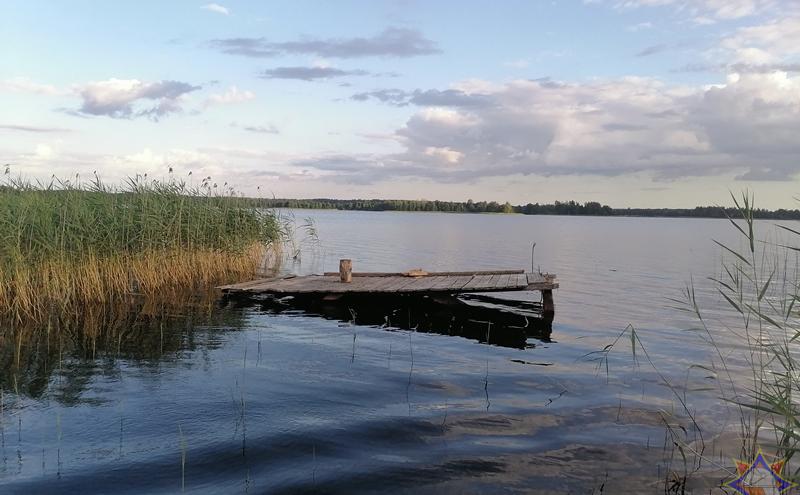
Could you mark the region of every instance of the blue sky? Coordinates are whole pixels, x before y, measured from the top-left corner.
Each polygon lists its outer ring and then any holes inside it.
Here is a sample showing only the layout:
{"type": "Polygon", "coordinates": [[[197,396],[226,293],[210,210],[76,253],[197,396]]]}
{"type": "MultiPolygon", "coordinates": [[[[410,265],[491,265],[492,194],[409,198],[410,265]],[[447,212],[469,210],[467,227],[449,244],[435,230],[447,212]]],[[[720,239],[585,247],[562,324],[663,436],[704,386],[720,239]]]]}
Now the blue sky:
{"type": "Polygon", "coordinates": [[[0,2],[0,162],[11,165],[12,173],[40,179],[98,174],[111,183],[136,173],[165,178],[171,166],[176,177],[213,177],[246,193],[287,197],[366,197],[545,202],[562,199],[595,200],[617,206],[687,206],[728,202],[728,190],[752,189],[763,207],[794,207],[800,159],[800,10],[794,2],[774,0],[696,0],[430,1],[398,0],[375,1],[209,2],[45,2],[0,2]]]}

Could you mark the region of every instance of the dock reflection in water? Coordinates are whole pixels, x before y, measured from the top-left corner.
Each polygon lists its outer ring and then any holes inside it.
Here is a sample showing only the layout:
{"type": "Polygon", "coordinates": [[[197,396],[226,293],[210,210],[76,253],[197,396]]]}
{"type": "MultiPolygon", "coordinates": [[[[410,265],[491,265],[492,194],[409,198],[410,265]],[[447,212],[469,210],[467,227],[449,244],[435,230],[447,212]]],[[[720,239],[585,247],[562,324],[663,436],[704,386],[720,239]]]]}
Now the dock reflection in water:
{"type": "MultiPolygon", "coordinates": [[[[531,338],[544,342],[551,342],[552,322],[542,317],[542,305],[538,302],[503,299],[502,295],[476,294],[448,295],[379,294],[363,295],[349,294],[332,301],[319,297],[300,297],[294,296],[279,298],[268,296],[260,298],[256,303],[263,311],[276,314],[302,314],[318,316],[331,320],[390,329],[400,329],[462,337],[484,343],[522,349],[530,346],[527,339],[531,338]]],[[[223,300],[223,304],[232,304],[238,307],[253,304],[251,299],[238,299],[229,297],[223,300]]]]}

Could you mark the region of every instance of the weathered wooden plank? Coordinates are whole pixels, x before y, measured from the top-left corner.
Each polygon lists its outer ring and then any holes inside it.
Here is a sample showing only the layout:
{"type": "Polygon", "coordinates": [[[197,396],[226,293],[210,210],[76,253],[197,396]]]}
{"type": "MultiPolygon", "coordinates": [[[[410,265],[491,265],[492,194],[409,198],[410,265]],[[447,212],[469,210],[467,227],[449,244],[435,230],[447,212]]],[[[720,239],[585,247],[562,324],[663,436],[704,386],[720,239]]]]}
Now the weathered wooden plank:
{"type": "Polygon", "coordinates": [[[396,292],[398,288],[409,283],[413,280],[408,277],[392,277],[388,279],[388,283],[381,286],[383,292],[396,292]]]}
{"type": "Polygon", "coordinates": [[[282,291],[284,287],[290,287],[298,283],[305,283],[302,279],[302,277],[297,277],[295,278],[278,280],[273,282],[266,282],[244,289],[247,292],[258,293],[270,290],[282,291]]]}
{"type": "Polygon", "coordinates": [[[485,289],[486,290],[494,290],[495,288],[496,281],[498,276],[496,275],[491,275],[491,278],[484,282],[483,286],[481,288],[485,289]]]}
{"type": "Polygon", "coordinates": [[[555,310],[553,298],[552,294],[552,290],[542,290],[543,317],[548,320],[552,321],[554,316],[555,310]]]}
{"type": "Polygon", "coordinates": [[[418,287],[420,287],[425,281],[423,277],[406,277],[406,282],[398,285],[396,292],[414,292],[418,291],[418,287]]]}
{"type": "Polygon", "coordinates": [[[454,278],[453,283],[449,287],[450,290],[461,290],[467,284],[474,279],[474,276],[458,276],[454,278]]]}
{"type": "Polygon", "coordinates": [[[497,287],[498,283],[503,276],[504,275],[494,274],[496,275],[492,275],[492,279],[488,282],[487,287],[493,290],[498,288],[497,287]]]}
{"type": "Polygon", "coordinates": [[[549,275],[549,274],[543,277],[540,276],[532,279],[530,277],[528,280],[527,290],[549,290],[556,289],[559,287],[559,283],[556,280],[554,275],[549,275]]]}
{"type": "Polygon", "coordinates": [[[507,288],[511,286],[510,279],[511,275],[507,274],[502,274],[504,275],[500,275],[500,278],[497,284],[497,288],[507,288]]]}
{"type": "Polygon", "coordinates": [[[228,293],[319,294],[370,293],[447,292],[469,292],[515,290],[552,290],[559,287],[554,275],[546,274],[529,274],[513,270],[504,271],[481,272],[477,274],[470,272],[442,272],[446,273],[469,273],[469,275],[431,275],[419,277],[411,277],[403,275],[391,276],[354,276],[351,283],[341,283],[338,272],[331,275],[316,275],[297,277],[292,276],[256,280],[219,287],[228,293]]]}
{"type": "Polygon", "coordinates": [[[337,277],[309,276],[307,277],[299,277],[299,281],[283,283],[276,287],[276,290],[282,293],[324,293],[328,292],[333,293],[358,292],[362,289],[364,280],[354,281],[350,283],[342,283],[337,277]]]}
{"type": "Polygon", "coordinates": [[[397,285],[395,292],[406,292],[415,291],[414,288],[420,285],[422,281],[423,277],[405,277],[406,282],[402,283],[402,282],[397,285]]]}
{"type": "Polygon", "coordinates": [[[405,280],[405,277],[379,277],[373,279],[377,282],[374,290],[380,292],[388,292],[390,288],[398,284],[398,280],[405,280]]]}
{"type": "MultiPolygon", "coordinates": [[[[401,272],[352,272],[352,277],[389,277],[406,276],[406,274],[401,272]]],[[[340,272],[324,272],[322,276],[338,276],[340,272]]]]}
{"type": "Polygon", "coordinates": [[[493,275],[477,275],[469,282],[462,287],[462,290],[468,290],[483,289],[488,288],[488,285],[492,279],[493,275]]]}
{"type": "Polygon", "coordinates": [[[258,279],[250,281],[220,286],[216,288],[224,291],[233,290],[240,290],[249,288],[255,286],[273,282],[283,279],[288,278],[293,278],[296,276],[292,275],[287,277],[273,277],[258,279]]]}
{"type": "MultiPolygon", "coordinates": [[[[477,270],[475,271],[454,271],[428,272],[428,276],[461,276],[482,275],[505,274],[525,274],[524,270],[477,270]]],[[[408,276],[406,272],[353,272],[352,277],[378,277],[401,276],[408,276]]],[[[340,272],[324,272],[323,276],[338,276],[340,272]]]]}
{"type": "Polygon", "coordinates": [[[476,283],[476,279],[477,279],[482,276],[480,275],[474,275],[470,277],[470,278],[465,284],[461,286],[460,290],[466,290],[470,288],[476,283]]]}
{"type": "Polygon", "coordinates": [[[428,276],[422,277],[416,279],[412,285],[406,286],[405,290],[410,292],[414,292],[425,291],[430,290],[440,277],[436,276],[428,276]]]}
{"type": "Polygon", "coordinates": [[[383,277],[366,277],[362,279],[367,283],[366,290],[372,291],[381,292],[388,286],[394,282],[391,278],[383,277]]]}
{"type": "Polygon", "coordinates": [[[321,285],[327,285],[320,277],[314,276],[310,276],[308,277],[297,277],[293,279],[282,280],[274,284],[276,290],[282,293],[287,292],[308,292],[311,288],[320,286],[321,285]]]}
{"type": "Polygon", "coordinates": [[[338,291],[345,292],[374,292],[376,287],[383,281],[379,278],[362,278],[357,280],[355,279],[349,283],[342,283],[334,280],[329,283],[338,291]]]}
{"type": "Polygon", "coordinates": [[[449,283],[441,289],[447,291],[454,291],[460,289],[474,277],[471,276],[453,276],[448,278],[449,283]]]}
{"type": "Polygon", "coordinates": [[[453,276],[437,276],[434,284],[430,288],[431,291],[440,291],[444,289],[448,289],[457,277],[453,276]]]}

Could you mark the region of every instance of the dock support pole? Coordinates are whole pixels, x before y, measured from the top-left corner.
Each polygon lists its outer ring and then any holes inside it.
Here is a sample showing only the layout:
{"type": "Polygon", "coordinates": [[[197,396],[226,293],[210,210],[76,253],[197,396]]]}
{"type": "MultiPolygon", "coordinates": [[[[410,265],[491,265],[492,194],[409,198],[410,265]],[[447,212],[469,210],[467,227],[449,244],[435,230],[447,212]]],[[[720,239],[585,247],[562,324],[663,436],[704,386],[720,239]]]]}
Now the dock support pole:
{"type": "Polygon", "coordinates": [[[349,259],[340,259],[339,267],[340,279],[341,282],[348,283],[352,282],[352,261],[349,259]]]}
{"type": "Polygon", "coordinates": [[[544,319],[552,321],[554,319],[554,315],[555,311],[552,290],[542,290],[542,294],[543,314],[544,319]]]}

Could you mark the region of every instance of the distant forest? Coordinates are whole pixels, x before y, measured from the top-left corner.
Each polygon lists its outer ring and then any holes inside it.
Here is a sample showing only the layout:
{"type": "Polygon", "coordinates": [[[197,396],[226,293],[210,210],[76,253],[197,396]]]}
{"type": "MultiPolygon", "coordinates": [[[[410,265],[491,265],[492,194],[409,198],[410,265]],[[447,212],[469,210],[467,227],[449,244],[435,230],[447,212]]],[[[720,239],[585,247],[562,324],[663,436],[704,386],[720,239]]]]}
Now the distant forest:
{"type": "MultiPolygon", "coordinates": [[[[737,209],[712,206],[700,206],[692,208],[614,208],[595,202],[578,203],[574,201],[556,202],[552,204],[529,203],[525,205],[513,205],[508,202],[503,203],[479,201],[454,202],[448,201],[364,199],[345,200],[320,198],[316,199],[260,199],[253,199],[258,206],[274,208],[322,209],[373,211],[410,211],[472,213],[515,213],[531,215],[624,216],[653,217],[685,217],[724,218],[726,214],[735,218],[739,215],[737,209]]],[[[800,210],[779,209],[774,211],[757,208],[753,214],[758,219],[800,220],[800,210]]]]}

